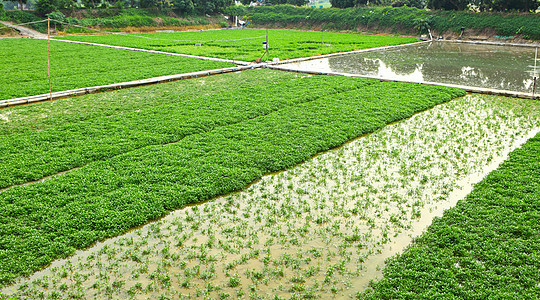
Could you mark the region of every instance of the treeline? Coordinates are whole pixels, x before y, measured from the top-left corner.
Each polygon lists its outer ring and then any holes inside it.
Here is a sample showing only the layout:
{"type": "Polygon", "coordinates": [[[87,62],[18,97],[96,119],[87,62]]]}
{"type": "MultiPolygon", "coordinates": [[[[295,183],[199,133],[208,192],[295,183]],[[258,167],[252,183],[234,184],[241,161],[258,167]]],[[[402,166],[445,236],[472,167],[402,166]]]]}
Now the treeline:
{"type": "Polygon", "coordinates": [[[265,26],[293,26],[307,28],[319,28],[327,30],[361,30],[368,29],[389,32],[418,34],[419,33],[427,33],[427,29],[440,34],[449,31],[459,33],[462,27],[479,31],[487,29],[493,30],[496,35],[505,36],[519,35],[524,38],[536,40],[540,39],[540,15],[536,14],[506,13],[477,13],[465,11],[446,11],[442,10],[432,11],[410,7],[361,7],[342,9],[331,8],[327,9],[318,9],[292,6],[288,5],[256,7],[245,8],[244,13],[249,16],[254,24],[265,26]]]}
{"type": "MultiPolygon", "coordinates": [[[[266,5],[275,5],[288,4],[297,6],[301,6],[305,5],[309,3],[309,0],[264,0],[266,1],[261,1],[266,5]]],[[[256,1],[250,0],[240,0],[240,3],[244,5],[251,5],[249,4],[256,1]]]]}
{"type": "Polygon", "coordinates": [[[344,8],[365,6],[369,4],[398,7],[404,6],[420,8],[425,8],[445,10],[470,10],[475,11],[498,12],[518,11],[521,12],[534,12],[540,7],[540,0],[377,0],[373,1],[365,0],[330,0],[330,2],[334,8],[344,8]]]}
{"type": "Polygon", "coordinates": [[[15,9],[25,7],[29,7],[34,9],[38,15],[42,16],[55,11],[85,9],[113,9],[120,10],[130,8],[140,8],[159,9],[163,15],[172,12],[183,15],[200,15],[213,14],[221,12],[227,7],[234,4],[234,0],[19,0],[17,1],[4,1],[4,7],[7,9],[15,9]]]}
{"type": "MultiPolygon", "coordinates": [[[[58,22],[51,22],[55,29],[71,33],[84,32],[94,32],[87,29],[69,25],[74,25],[86,27],[106,28],[110,30],[114,30],[114,28],[139,27],[168,27],[173,26],[177,27],[188,26],[205,26],[211,24],[208,18],[189,16],[186,18],[178,18],[166,16],[162,13],[148,9],[126,9],[120,10],[112,8],[102,9],[86,10],[82,13],[83,17],[79,18],[73,17],[70,11],[63,10],[64,13],[56,11],[45,15],[58,22]]],[[[0,9],[0,20],[11,21],[15,23],[24,23],[42,21],[44,17],[36,15],[28,11],[12,10],[2,12],[0,9]]],[[[47,30],[47,22],[40,22],[26,25],[44,34],[47,30]]],[[[226,22],[222,22],[217,25],[223,27],[227,26],[226,22]]]]}

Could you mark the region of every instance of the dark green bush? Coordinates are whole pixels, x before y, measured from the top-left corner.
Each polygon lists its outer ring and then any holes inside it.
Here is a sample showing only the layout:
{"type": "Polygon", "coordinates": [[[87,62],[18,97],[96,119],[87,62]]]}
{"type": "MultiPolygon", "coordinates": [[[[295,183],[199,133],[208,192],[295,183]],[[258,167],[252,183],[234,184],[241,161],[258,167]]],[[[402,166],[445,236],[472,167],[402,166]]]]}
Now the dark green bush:
{"type": "MultiPolygon", "coordinates": [[[[2,20],[11,21],[15,23],[25,23],[39,21],[44,19],[39,17],[27,11],[22,11],[16,10],[18,11],[5,11],[4,15],[1,18],[2,20]]],[[[32,24],[28,26],[40,32],[47,32],[47,23],[45,22],[32,24]]]]}

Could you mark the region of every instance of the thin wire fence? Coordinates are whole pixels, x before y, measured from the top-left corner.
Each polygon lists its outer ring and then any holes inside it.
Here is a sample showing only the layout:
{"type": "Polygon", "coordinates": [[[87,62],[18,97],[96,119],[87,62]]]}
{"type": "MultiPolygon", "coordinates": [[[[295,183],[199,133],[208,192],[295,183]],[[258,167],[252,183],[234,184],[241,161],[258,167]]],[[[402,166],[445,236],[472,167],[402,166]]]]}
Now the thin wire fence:
{"type": "Polygon", "coordinates": [[[34,24],[38,23],[47,22],[47,19],[44,19],[44,20],[29,22],[25,23],[13,24],[8,25],[1,23],[0,22],[0,26],[2,26],[2,28],[10,28],[14,26],[21,26],[25,25],[34,24]]]}

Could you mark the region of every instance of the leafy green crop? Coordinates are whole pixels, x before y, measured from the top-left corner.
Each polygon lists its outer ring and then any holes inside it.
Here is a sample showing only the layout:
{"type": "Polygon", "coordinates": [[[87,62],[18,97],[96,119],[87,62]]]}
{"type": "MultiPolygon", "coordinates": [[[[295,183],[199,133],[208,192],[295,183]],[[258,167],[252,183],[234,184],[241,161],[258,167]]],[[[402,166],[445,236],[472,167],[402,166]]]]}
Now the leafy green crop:
{"type": "Polygon", "coordinates": [[[373,289],[358,298],[377,299],[534,299],[540,298],[540,221],[540,133],[523,146],[511,153],[510,158],[475,187],[472,193],[453,208],[446,211],[442,217],[435,220],[425,233],[421,236],[401,255],[389,260],[382,280],[372,284],[373,289]]]}
{"type": "MultiPolygon", "coordinates": [[[[81,168],[42,182],[10,188],[0,193],[0,273],[0,284],[5,284],[22,275],[29,274],[57,258],[72,254],[75,249],[85,247],[96,241],[124,232],[128,229],[164,215],[167,211],[243,188],[266,173],[283,169],[298,163],[317,153],[337,146],[355,137],[382,127],[387,123],[408,117],[417,112],[464,94],[463,90],[401,83],[378,83],[335,94],[315,94],[312,101],[285,106],[270,113],[205,132],[190,135],[175,143],[145,147],[101,161],[95,161],[81,168]]],[[[312,94],[312,89],[301,88],[307,94],[312,94]]],[[[251,98],[258,97],[255,89],[251,98]]],[[[261,92],[264,97],[270,96],[261,92]]]]}
{"type": "MultiPolygon", "coordinates": [[[[262,57],[265,52],[262,42],[266,40],[266,30],[256,29],[244,29],[240,30],[215,30],[191,32],[159,33],[144,33],[124,35],[105,35],[83,36],[61,37],[65,39],[98,43],[111,45],[124,46],[178,53],[237,60],[252,61],[262,57]]],[[[417,39],[405,37],[375,36],[342,33],[282,30],[269,30],[269,54],[270,58],[288,59],[377,47],[382,46],[403,44],[418,41],[417,39]]]]}
{"type": "Polygon", "coordinates": [[[0,150],[2,157],[0,164],[0,188],[40,179],[46,176],[81,166],[93,161],[106,159],[116,155],[147,146],[175,142],[189,135],[210,131],[218,127],[236,123],[268,114],[287,106],[317,99],[323,96],[357,89],[376,82],[375,80],[360,80],[344,77],[330,77],[314,76],[253,88],[237,89],[233,95],[228,91],[182,102],[163,105],[114,116],[99,117],[42,131],[30,131],[22,134],[0,137],[0,150]]]}
{"type": "MultiPolygon", "coordinates": [[[[57,42],[52,40],[50,48],[50,58],[52,89],[53,92],[85,87],[109,84],[166,75],[229,67],[233,66],[233,64],[171,56],[129,51],[57,42]]],[[[2,72],[0,76],[0,99],[7,99],[47,93],[49,89],[47,66],[47,41],[31,39],[1,39],[0,44],[0,68],[2,72]]]]}
{"type": "Polygon", "coordinates": [[[205,95],[212,95],[226,92],[234,96],[237,90],[269,84],[278,84],[285,81],[297,79],[300,75],[293,73],[277,71],[266,69],[255,69],[239,72],[222,74],[218,76],[214,76],[183,80],[154,85],[142,86],[134,88],[87,95],[37,103],[30,105],[8,107],[0,109],[0,136],[22,133],[33,130],[44,130],[101,117],[108,117],[172,103],[178,103],[205,95]]]}

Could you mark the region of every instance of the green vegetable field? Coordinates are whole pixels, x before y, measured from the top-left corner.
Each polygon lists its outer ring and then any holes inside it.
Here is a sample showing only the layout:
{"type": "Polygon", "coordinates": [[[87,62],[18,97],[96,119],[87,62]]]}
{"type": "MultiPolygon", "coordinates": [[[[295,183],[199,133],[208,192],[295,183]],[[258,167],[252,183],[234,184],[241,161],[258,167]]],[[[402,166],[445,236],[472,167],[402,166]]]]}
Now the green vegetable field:
{"type": "MultiPolygon", "coordinates": [[[[0,299],[168,298],[261,299],[271,294],[275,299],[351,298],[366,299],[540,299],[540,164],[539,101],[473,94],[455,88],[339,76],[312,75],[266,69],[257,64],[257,69],[119,90],[0,109],[0,299]]],[[[415,38],[288,30],[237,29],[182,32],[68,36],[64,39],[253,62],[263,56],[267,31],[271,57],[281,60],[414,42],[415,38]]],[[[51,89],[58,91],[233,66],[226,63],[51,40],[51,89]]],[[[47,41],[32,39],[0,39],[0,100],[47,93],[47,41]]]]}
{"type": "MultiPolygon", "coordinates": [[[[155,50],[178,53],[237,60],[246,61],[253,61],[262,57],[265,51],[262,44],[266,39],[266,30],[258,29],[241,29],[237,30],[217,30],[169,33],[141,33],[135,34],[79,36],[61,37],[64,39],[155,50]]],[[[406,37],[376,36],[327,32],[282,30],[269,30],[269,58],[289,59],[378,47],[416,42],[418,39],[406,37]]]]}
{"type": "MultiPolygon", "coordinates": [[[[269,84],[255,89],[245,89],[228,97],[243,104],[237,107],[226,95],[216,95],[223,107],[214,106],[203,97],[189,102],[170,103],[160,108],[168,114],[160,114],[160,110],[149,108],[137,112],[124,114],[122,118],[96,119],[91,122],[80,122],[36,132],[31,131],[3,136],[7,150],[17,148],[21,151],[35,139],[41,138],[41,142],[29,147],[36,162],[25,165],[21,157],[12,159],[14,164],[20,164],[19,173],[39,174],[35,165],[48,161],[51,167],[48,173],[88,163],[83,167],[38,183],[10,188],[0,193],[0,204],[4,208],[0,213],[0,281],[3,286],[21,275],[28,275],[57,258],[72,254],[75,250],[162,216],[168,211],[242,188],[266,173],[280,170],[294,165],[317,153],[339,145],[357,136],[379,129],[388,123],[408,117],[417,112],[464,94],[461,90],[447,88],[344,78],[309,77],[290,82],[289,94],[278,85],[269,84]],[[98,151],[88,154],[62,150],[71,143],[83,145],[90,142],[98,151]],[[159,119],[176,115],[179,119],[163,129],[159,119]],[[45,159],[48,151],[56,151],[60,155],[45,159]],[[208,115],[200,113],[199,106],[206,106],[208,115]],[[61,160],[62,156],[70,157],[71,164],[61,160]],[[110,137],[109,145],[99,141],[110,137]],[[251,99],[251,105],[241,99],[251,99]],[[223,112],[212,116],[214,110],[223,112]],[[114,137],[116,131],[124,133],[114,137]]],[[[23,181],[18,179],[6,179],[6,182],[23,181]]]]}
{"type": "Polygon", "coordinates": [[[166,83],[122,90],[87,95],[83,97],[75,97],[54,101],[35,103],[29,106],[18,106],[3,108],[0,112],[0,136],[21,133],[33,130],[43,130],[83,121],[89,121],[95,118],[115,116],[157,106],[186,101],[203,95],[207,96],[227,92],[233,95],[237,89],[254,88],[262,84],[278,84],[285,81],[296,79],[298,75],[291,73],[258,69],[188,80],[177,81],[173,83],[166,83]]]}
{"type": "Polygon", "coordinates": [[[31,131],[17,135],[11,135],[0,140],[3,158],[0,165],[0,188],[35,180],[80,166],[96,160],[102,160],[146,146],[176,142],[189,135],[207,132],[219,127],[233,124],[266,115],[285,107],[315,100],[325,96],[359,89],[376,81],[370,80],[358,80],[342,77],[307,77],[271,85],[255,88],[236,89],[233,97],[230,91],[194,98],[178,103],[163,105],[114,116],[106,116],[72,124],[64,125],[42,131],[31,131]]]}
{"type": "Polygon", "coordinates": [[[510,158],[475,187],[472,193],[455,207],[446,211],[443,217],[436,219],[426,232],[421,236],[402,254],[388,261],[383,279],[372,284],[372,290],[358,297],[364,299],[430,299],[434,298],[455,299],[536,299],[540,298],[540,167],[540,134],[537,135],[511,154],[510,158]]]}
{"type": "MultiPolygon", "coordinates": [[[[143,79],[152,77],[228,67],[234,66],[233,64],[178,57],[96,47],[51,41],[50,52],[52,92],[143,79]]],[[[0,68],[2,72],[0,76],[0,100],[42,94],[50,92],[47,71],[47,41],[31,39],[1,39],[0,44],[0,68]]]]}

